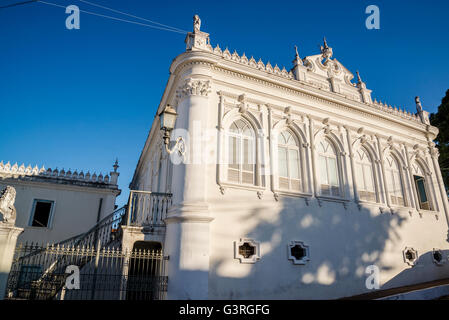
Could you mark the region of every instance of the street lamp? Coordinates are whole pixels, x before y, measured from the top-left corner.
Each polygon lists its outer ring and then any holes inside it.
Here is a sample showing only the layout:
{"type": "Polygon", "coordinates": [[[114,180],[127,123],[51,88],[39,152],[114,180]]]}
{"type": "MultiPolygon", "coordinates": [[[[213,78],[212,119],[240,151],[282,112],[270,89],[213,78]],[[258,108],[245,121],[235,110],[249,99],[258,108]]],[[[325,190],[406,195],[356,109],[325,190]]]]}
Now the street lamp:
{"type": "Polygon", "coordinates": [[[184,155],[185,151],[185,147],[183,138],[179,136],[176,140],[176,144],[170,151],[169,147],[171,132],[174,129],[176,120],[178,115],[175,109],[168,104],[164,109],[159,115],[160,119],[160,124],[161,128],[164,132],[163,138],[166,150],[170,155],[177,149],[180,155],[184,155]]]}

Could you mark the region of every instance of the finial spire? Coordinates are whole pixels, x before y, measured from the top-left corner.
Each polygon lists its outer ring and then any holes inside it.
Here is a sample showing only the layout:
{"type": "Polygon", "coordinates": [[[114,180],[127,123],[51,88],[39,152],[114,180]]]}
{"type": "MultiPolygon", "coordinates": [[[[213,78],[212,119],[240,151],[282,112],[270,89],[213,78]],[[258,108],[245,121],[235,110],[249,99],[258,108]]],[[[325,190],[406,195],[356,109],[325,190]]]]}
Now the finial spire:
{"type": "Polygon", "coordinates": [[[324,46],[325,50],[327,48],[329,48],[327,44],[326,38],[324,37],[323,38],[324,42],[324,46]]]}
{"type": "Polygon", "coordinates": [[[356,71],[358,83],[362,83],[362,81],[358,70],[356,71]]]}
{"type": "Polygon", "coordinates": [[[327,42],[325,37],[323,38],[324,42],[323,46],[321,46],[321,53],[323,57],[326,61],[326,62],[329,61],[333,54],[333,52],[332,48],[328,46],[327,42]]]}
{"type": "Polygon", "coordinates": [[[118,159],[117,157],[114,166],[113,164],[114,172],[117,172],[117,170],[119,167],[118,163],[118,159]]]}

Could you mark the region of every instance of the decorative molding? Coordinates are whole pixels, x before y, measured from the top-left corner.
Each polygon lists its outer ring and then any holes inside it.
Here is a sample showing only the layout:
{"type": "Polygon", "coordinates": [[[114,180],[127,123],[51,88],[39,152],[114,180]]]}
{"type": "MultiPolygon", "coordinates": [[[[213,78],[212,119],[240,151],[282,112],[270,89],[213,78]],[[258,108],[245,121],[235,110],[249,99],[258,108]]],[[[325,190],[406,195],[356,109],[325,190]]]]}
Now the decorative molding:
{"type": "Polygon", "coordinates": [[[403,258],[405,263],[412,267],[415,266],[418,259],[418,251],[411,247],[406,247],[403,251],[403,258]]]}
{"type": "MultiPolygon", "coordinates": [[[[376,113],[371,113],[363,110],[361,106],[357,109],[339,102],[335,102],[323,97],[319,97],[315,95],[305,92],[301,90],[295,89],[285,85],[278,85],[278,84],[254,77],[246,75],[233,71],[217,66],[212,66],[211,68],[220,72],[234,76],[238,78],[242,78],[248,80],[274,88],[282,90],[287,92],[293,94],[303,97],[331,106],[336,107],[343,110],[347,110],[373,118],[380,116],[376,113]]],[[[419,123],[407,124],[400,122],[399,123],[408,127],[412,127],[419,130],[424,130],[423,126],[418,120],[417,122],[419,123]]],[[[384,120],[390,121],[395,124],[397,124],[399,119],[392,119],[391,115],[387,115],[384,120]]],[[[362,107],[366,109],[366,104],[362,107]]]]}
{"type": "Polygon", "coordinates": [[[234,258],[240,260],[240,263],[253,264],[260,260],[260,242],[256,241],[253,239],[246,238],[242,238],[238,241],[234,241],[234,258]],[[253,254],[245,256],[246,255],[241,254],[241,247],[247,247],[245,248],[252,247],[253,249],[253,254]]]}
{"type": "MultiPolygon", "coordinates": [[[[43,166],[39,169],[37,165],[33,168],[29,164],[26,168],[24,164],[18,166],[17,162],[13,165],[8,161],[5,165],[3,161],[0,162],[0,176],[25,177],[32,179],[44,178],[47,179],[54,179],[96,183],[112,184],[116,185],[116,180],[114,181],[108,174],[104,175],[102,173],[96,174],[95,171],[92,175],[89,171],[85,173],[82,171],[78,172],[76,169],[73,173],[70,169],[68,171],[50,168],[46,169],[43,166]]],[[[118,173],[115,171],[110,173],[118,176],[118,173]]]]}
{"type": "Polygon", "coordinates": [[[177,93],[177,97],[180,101],[186,97],[189,96],[199,96],[208,97],[208,96],[211,91],[211,81],[209,80],[197,80],[189,78],[190,79],[186,79],[183,85],[178,88],[177,93]]]}
{"type": "Polygon", "coordinates": [[[291,260],[294,265],[303,265],[307,264],[310,260],[310,251],[309,246],[304,244],[304,242],[300,241],[290,241],[290,242],[287,246],[288,251],[287,252],[288,256],[288,260],[291,260]]]}

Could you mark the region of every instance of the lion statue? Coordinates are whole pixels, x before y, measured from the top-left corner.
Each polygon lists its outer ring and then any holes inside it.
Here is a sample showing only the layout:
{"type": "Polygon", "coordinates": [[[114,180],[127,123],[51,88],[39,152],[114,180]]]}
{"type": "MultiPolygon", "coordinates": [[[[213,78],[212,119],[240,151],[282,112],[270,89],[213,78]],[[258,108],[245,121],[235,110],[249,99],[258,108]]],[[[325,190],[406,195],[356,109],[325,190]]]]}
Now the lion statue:
{"type": "Polygon", "coordinates": [[[0,192],[0,213],[2,214],[4,223],[14,224],[16,217],[16,210],[14,206],[14,204],[16,196],[16,192],[15,188],[11,186],[8,186],[0,192]]]}

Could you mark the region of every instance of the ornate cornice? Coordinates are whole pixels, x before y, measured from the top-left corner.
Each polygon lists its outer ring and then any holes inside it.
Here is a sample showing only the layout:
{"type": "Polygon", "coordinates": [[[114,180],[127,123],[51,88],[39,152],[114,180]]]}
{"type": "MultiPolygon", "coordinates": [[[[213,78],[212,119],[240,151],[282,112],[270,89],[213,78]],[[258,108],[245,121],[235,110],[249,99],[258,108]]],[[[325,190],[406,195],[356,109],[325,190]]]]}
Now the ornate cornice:
{"type": "MultiPolygon", "coordinates": [[[[299,88],[303,90],[300,90],[291,87],[290,85],[297,85],[294,83],[289,83],[289,85],[284,85],[262,79],[256,76],[251,76],[246,74],[233,71],[220,66],[214,65],[212,69],[235,77],[247,80],[286,92],[294,95],[303,97],[328,105],[360,114],[373,118],[382,118],[387,121],[394,123],[398,123],[424,131],[426,130],[425,126],[417,119],[416,121],[414,117],[410,119],[400,117],[396,114],[387,112],[381,114],[371,113],[378,110],[380,110],[374,105],[362,104],[358,102],[350,100],[346,102],[336,102],[331,98],[339,98],[343,99],[345,98],[340,96],[330,97],[320,97],[313,94],[322,94],[325,92],[317,92],[315,88],[310,88],[310,93],[302,91],[307,88],[299,88]],[[346,105],[350,103],[357,104],[357,108],[346,105]],[[367,110],[360,109],[360,107],[366,108],[367,110]],[[407,121],[407,123],[403,121],[407,121]]],[[[294,80],[286,80],[290,82],[294,80]]]]}
{"type": "Polygon", "coordinates": [[[180,86],[178,90],[177,91],[177,97],[180,101],[181,100],[188,96],[199,96],[208,97],[208,96],[211,91],[211,87],[210,80],[203,80],[199,79],[197,80],[189,78],[189,79],[185,80],[184,84],[180,86]]]}
{"type": "Polygon", "coordinates": [[[70,169],[68,171],[50,168],[46,169],[43,166],[39,169],[36,165],[33,169],[29,164],[26,168],[24,164],[19,166],[16,162],[13,166],[8,161],[5,165],[2,160],[0,163],[0,176],[4,178],[19,177],[25,178],[29,180],[34,180],[39,181],[43,180],[51,182],[52,181],[67,181],[89,183],[97,183],[116,186],[116,182],[112,182],[109,175],[100,173],[97,175],[96,173],[90,174],[90,172],[85,173],[82,171],[78,172],[76,169],[73,173],[70,169]]]}
{"type": "MultiPolygon", "coordinates": [[[[274,68],[269,61],[266,65],[259,59],[258,63],[252,56],[249,60],[245,54],[239,56],[235,50],[232,55],[227,48],[223,52],[218,45],[215,49],[214,49],[209,45],[207,49],[202,50],[201,52],[205,57],[208,53],[212,57],[219,58],[242,65],[247,66],[259,71],[273,75],[285,80],[289,80],[314,89],[318,89],[321,91],[329,91],[329,88],[325,88],[321,85],[315,83],[311,80],[307,81],[296,80],[291,71],[289,73],[284,67],[282,70],[276,65],[274,68]]],[[[390,115],[409,121],[415,122],[421,124],[421,119],[416,115],[399,108],[395,107],[379,102],[375,99],[373,103],[363,103],[363,105],[386,114],[390,115]]],[[[350,95],[348,96],[342,94],[338,94],[339,97],[343,97],[349,100],[349,101],[361,103],[359,99],[353,99],[350,95]]],[[[209,62],[203,62],[211,65],[220,68],[215,63],[209,62]]],[[[180,64],[176,67],[179,68],[180,64]]],[[[196,61],[194,62],[198,63],[200,62],[196,61]]]]}

